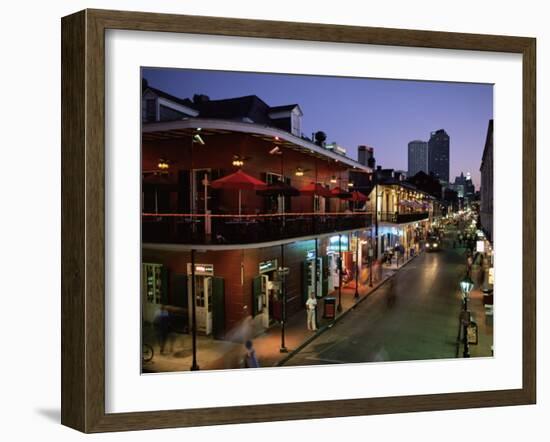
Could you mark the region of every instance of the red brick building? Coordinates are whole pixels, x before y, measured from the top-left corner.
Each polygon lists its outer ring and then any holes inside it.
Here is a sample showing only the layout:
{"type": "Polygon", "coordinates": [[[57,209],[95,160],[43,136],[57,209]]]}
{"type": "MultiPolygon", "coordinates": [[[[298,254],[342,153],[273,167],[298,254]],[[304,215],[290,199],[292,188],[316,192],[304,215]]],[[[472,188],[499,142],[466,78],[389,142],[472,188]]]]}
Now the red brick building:
{"type": "Polygon", "coordinates": [[[198,331],[219,338],[231,339],[243,321],[250,321],[258,331],[276,324],[281,318],[284,304],[287,316],[302,310],[309,293],[315,293],[320,299],[339,285],[338,258],[342,258],[343,271],[354,272],[354,258],[366,256],[361,247],[367,240],[371,217],[364,204],[353,203],[335,195],[335,187],[346,190],[351,187],[349,172],[368,173],[371,169],[300,135],[301,111],[298,105],[271,107],[255,96],[213,101],[204,96],[196,96],[193,101],[177,99],[148,86],[144,91],[142,139],[142,209],[143,319],[150,322],[160,303],[178,307],[182,313],[182,328],[189,328],[192,299],[192,261],[195,266],[195,300],[198,331]],[[285,194],[263,193],[255,189],[216,188],[212,183],[238,170],[269,185],[280,184],[285,194]],[[283,278],[277,270],[288,267],[288,275],[283,278]],[[358,243],[361,248],[355,253],[350,252],[358,243]]]}

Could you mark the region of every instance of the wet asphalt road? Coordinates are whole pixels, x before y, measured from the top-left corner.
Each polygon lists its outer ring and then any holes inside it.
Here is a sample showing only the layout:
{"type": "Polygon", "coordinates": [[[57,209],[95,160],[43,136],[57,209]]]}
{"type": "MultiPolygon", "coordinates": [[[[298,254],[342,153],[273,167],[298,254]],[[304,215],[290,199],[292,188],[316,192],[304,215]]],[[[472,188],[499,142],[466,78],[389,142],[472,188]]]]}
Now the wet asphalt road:
{"type": "Polygon", "coordinates": [[[438,252],[424,253],[399,270],[396,274],[331,328],[322,334],[287,361],[286,366],[382,361],[401,361],[427,359],[455,358],[457,349],[458,317],[462,306],[458,283],[466,272],[464,249],[453,249],[448,247],[438,252]]]}

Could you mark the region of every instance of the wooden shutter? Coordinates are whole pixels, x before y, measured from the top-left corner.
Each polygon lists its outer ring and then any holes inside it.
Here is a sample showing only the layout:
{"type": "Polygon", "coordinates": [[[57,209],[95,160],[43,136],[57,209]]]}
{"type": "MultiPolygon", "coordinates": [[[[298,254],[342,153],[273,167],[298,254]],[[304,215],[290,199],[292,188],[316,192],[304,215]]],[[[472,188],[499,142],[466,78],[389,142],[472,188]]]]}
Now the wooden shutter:
{"type": "Polygon", "coordinates": [[[183,274],[175,274],[173,278],[173,287],[171,299],[171,305],[177,306],[179,307],[188,308],[188,282],[187,275],[183,274]]]}
{"type": "Polygon", "coordinates": [[[171,316],[171,322],[172,330],[179,333],[186,333],[189,327],[188,320],[189,315],[187,314],[188,308],[188,277],[184,274],[174,274],[172,279],[171,290],[170,289],[171,294],[170,305],[182,308],[176,310],[171,316]]]}
{"type": "Polygon", "coordinates": [[[225,307],[224,284],[224,278],[214,277],[212,279],[212,321],[213,328],[212,332],[215,339],[224,339],[225,335],[225,307]]]}
{"type": "Polygon", "coordinates": [[[261,276],[258,276],[253,279],[252,284],[252,312],[253,316],[256,316],[259,312],[258,307],[258,303],[259,299],[261,296],[261,276]]]}
{"type": "Polygon", "coordinates": [[[322,261],[322,272],[323,276],[322,281],[322,296],[326,296],[328,293],[329,272],[328,259],[328,255],[327,257],[326,255],[321,257],[322,261]]]}
{"type": "Polygon", "coordinates": [[[306,261],[301,262],[302,282],[302,288],[301,286],[302,292],[302,302],[304,305],[308,298],[308,288],[309,284],[308,271],[308,264],[310,264],[306,261]]]}
{"type": "Polygon", "coordinates": [[[169,273],[167,268],[163,265],[161,268],[161,304],[166,305],[170,304],[169,303],[168,288],[168,279],[169,273]]]}

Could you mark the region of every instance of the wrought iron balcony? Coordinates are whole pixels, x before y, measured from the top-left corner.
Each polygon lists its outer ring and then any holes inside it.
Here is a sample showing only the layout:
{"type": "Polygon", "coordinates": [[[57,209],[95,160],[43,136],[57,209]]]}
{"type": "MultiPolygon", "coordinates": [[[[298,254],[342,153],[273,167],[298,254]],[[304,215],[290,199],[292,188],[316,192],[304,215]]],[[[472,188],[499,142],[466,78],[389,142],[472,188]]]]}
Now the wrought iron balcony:
{"type": "Polygon", "coordinates": [[[274,214],[240,215],[170,214],[142,214],[142,242],[147,243],[200,244],[245,244],[274,241],[357,229],[368,228],[372,223],[372,214],[365,212],[355,212],[351,213],[296,213],[274,214]]]}
{"type": "Polygon", "coordinates": [[[381,212],[379,220],[382,222],[394,223],[395,224],[400,224],[418,221],[429,219],[429,212],[413,212],[407,213],[381,212]]]}

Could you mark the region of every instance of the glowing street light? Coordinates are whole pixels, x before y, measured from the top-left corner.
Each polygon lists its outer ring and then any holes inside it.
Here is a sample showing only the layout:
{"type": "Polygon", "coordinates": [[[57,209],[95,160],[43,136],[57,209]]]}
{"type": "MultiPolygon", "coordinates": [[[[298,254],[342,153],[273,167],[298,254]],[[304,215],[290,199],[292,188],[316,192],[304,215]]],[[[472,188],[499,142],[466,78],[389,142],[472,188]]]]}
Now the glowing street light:
{"type": "Polygon", "coordinates": [[[471,321],[470,313],[468,310],[468,305],[469,295],[473,288],[474,284],[471,278],[467,274],[459,283],[460,288],[463,294],[463,310],[460,317],[461,319],[463,335],[463,347],[464,345],[463,356],[465,359],[470,357],[469,351],[468,332],[468,327],[471,321]]]}
{"type": "Polygon", "coordinates": [[[167,170],[170,166],[169,161],[165,159],[161,158],[158,163],[158,169],[163,170],[167,170]]]}
{"type": "Polygon", "coordinates": [[[459,285],[461,290],[464,295],[465,299],[468,299],[470,293],[474,286],[474,284],[471,278],[467,275],[460,281],[459,285]]]}

